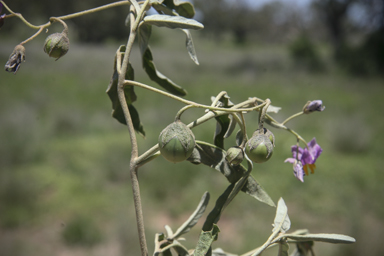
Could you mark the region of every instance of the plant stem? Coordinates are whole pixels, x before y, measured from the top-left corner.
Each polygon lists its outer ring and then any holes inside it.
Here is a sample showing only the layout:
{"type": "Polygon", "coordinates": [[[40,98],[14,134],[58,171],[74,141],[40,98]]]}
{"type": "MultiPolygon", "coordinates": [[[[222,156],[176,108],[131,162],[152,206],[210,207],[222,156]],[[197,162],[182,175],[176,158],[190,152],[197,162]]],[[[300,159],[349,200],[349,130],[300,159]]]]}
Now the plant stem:
{"type": "Polygon", "coordinates": [[[133,197],[136,215],[136,219],[141,251],[141,256],[148,256],[148,251],[145,233],[144,220],[143,216],[138,175],[137,156],[138,158],[138,148],[136,136],[132,120],[125,97],[124,90],[124,86],[125,78],[129,62],[129,58],[133,45],[136,35],[138,26],[142,16],[150,0],[145,1],[140,10],[136,9],[138,6],[136,0],[132,0],[133,4],[131,7],[131,11],[137,12],[137,17],[134,21],[134,16],[132,12],[130,14],[131,22],[131,26],[130,33],[126,47],[126,51],[124,55],[123,61],[119,75],[118,84],[118,96],[125,118],[130,136],[131,144],[130,176],[132,185],[133,197]]]}
{"type": "Polygon", "coordinates": [[[303,110],[302,112],[297,113],[289,117],[280,124],[284,125],[291,120],[299,116],[304,114],[303,110]]]}
{"type": "MultiPolygon", "coordinates": [[[[265,104],[265,103],[248,108],[235,108],[235,106],[234,106],[230,108],[224,108],[208,106],[208,105],[199,104],[195,102],[187,100],[169,93],[147,85],[136,81],[126,80],[125,79],[124,84],[125,85],[135,86],[139,87],[155,92],[173,99],[178,101],[187,105],[191,105],[191,106],[187,108],[195,107],[196,108],[201,108],[208,109],[214,111],[226,111],[227,113],[244,112],[248,112],[262,108],[265,104]]],[[[255,98],[251,98],[253,99],[247,100],[248,104],[243,104],[243,106],[255,104],[255,102],[259,100],[255,98]]]]}
{"type": "MultiPolygon", "coordinates": [[[[130,4],[131,1],[130,1],[122,0],[124,1],[120,1],[108,4],[94,8],[87,10],[67,15],[61,16],[56,18],[63,20],[70,19],[82,16],[83,15],[92,13],[96,12],[110,8],[119,6],[124,5],[130,4]]],[[[47,27],[51,25],[51,23],[49,22],[45,24],[37,26],[30,23],[24,18],[21,14],[13,12],[4,2],[5,1],[0,1],[4,6],[12,15],[17,17],[23,21],[28,27],[35,29],[39,29],[47,27]]],[[[9,15],[11,16],[7,16],[7,18],[13,16],[9,15]]]]}

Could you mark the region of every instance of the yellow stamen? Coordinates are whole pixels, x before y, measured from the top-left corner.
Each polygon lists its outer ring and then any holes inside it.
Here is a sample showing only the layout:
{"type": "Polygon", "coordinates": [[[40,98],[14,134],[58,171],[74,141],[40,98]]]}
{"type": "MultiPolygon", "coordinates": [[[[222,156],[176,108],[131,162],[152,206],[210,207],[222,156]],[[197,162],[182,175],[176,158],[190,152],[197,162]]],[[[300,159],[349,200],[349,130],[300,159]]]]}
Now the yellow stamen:
{"type": "Polygon", "coordinates": [[[314,169],[315,171],[316,165],[314,164],[308,164],[308,165],[310,169],[312,174],[314,174],[314,169]]]}
{"type": "Polygon", "coordinates": [[[304,164],[303,169],[305,173],[305,175],[309,176],[307,175],[309,175],[307,165],[305,165],[304,164]]]}

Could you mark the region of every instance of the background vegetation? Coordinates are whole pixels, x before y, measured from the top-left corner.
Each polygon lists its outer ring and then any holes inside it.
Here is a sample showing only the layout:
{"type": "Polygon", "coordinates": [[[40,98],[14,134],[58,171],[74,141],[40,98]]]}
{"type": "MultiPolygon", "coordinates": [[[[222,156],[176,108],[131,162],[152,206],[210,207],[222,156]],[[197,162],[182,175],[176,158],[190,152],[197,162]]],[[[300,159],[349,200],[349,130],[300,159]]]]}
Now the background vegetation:
{"type": "MultiPolygon", "coordinates": [[[[69,53],[57,62],[43,54],[43,37],[26,45],[27,60],[16,75],[0,72],[0,256],[39,255],[135,255],[139,252],[129,181],[128,165],[130,153],[128,131],[110,116],[111,104],[105,92],[112,74],[114,54],[119,45],[125,42],[115,37],[105,39],[103,44],[72,43],[69,53]]],[[[376,71],[368,72],[361,76],[352,75],[334,61],[334,47],[306,30],[294,30],[293,35],[272,40],[277,36],[263,37],[254,32],[239,46],[236,36],[227,29],[218,40],[209,36],[205,32],[193,33],[200,66],[195,66],[186,53],[183,32],[155,29],[157,44],[152,49],[158,69],[188,90],[188,99],[208,104],[211,96],[223,90],[227,91],[234,103],[250,96],[272,99],[272,104],[282,107],[282,111],[275,117],[280,120],[300,109],[308,100],[323,99],[326,111],[295,120],[291,126],[309,141],[315,135],[324,152],[317,162],[317,171],[302,183],[293,178],[291,165],[282,163],[290,154],[290,147],[296,140],[285,132],[273,130],[277,140],[273,160],[255,167],[253,174],[276,202],[282,195],[288,207],[293,229],[308,228],[313,232],[343,233],[355,237],[358,243],[351,245],[315,244],[316,255],[366,255],[379,255],[382,249],[381,238],[384,234],[383,177],[382,173],[384,145],[384,123],[381,114],[384,104],[381,98],[384,92],[382,76],[376,71]]],[[[209,168],[183,163],[175,165],[158,158],[140,170],[141,189],[143,194],[144,215],[148,229],[147,240],[152,241],[155,233],[164,231],[165,223],[174,228],[181,224],[193,210],[204,191],[209,190],[214,200],[227,186],[225,178],[209,168]]],[[[215,245],[233,253],[243,253],[263,243],[270,232],[275,209],[257,202],[245,195],[239,195],[222,217],[220,227],[222,231],[215,245]]],[[[154,144],[160,131],[173,120],[173,114],[182,106],[163,97],[141,90],[136,90],[138,97],[137,104],[147,136],[139,141],[142,152],[154,144]]],[[[12,24],[14,31],[6,29],[12,23],[22,23],[15,20],[7,20],[1,31],[0,63],[5,63],[14,46],[32,32],[12,24]]],[[[215,124],[210,122],[194,130],[197,139],[212,140],[215,124]]],[[[141,65],[137,48],[132,58],[138,81],[152,84],[140,70],[141,65]]],[[[189,246],[193,247],[200,231],[197,229],[186,236],[189,246]]],[[[257,115],[247,115],[248,130],[257,126],[257,115]]],[[[200,115],[199,110],[194,110],[182,117],[187,123],[200,115]]],[[[356,33],[357,42],[364,42],[365,35],[356,33]]],[[[327,38],[327,29],[323,26],[323,37],[327,38]]],[[[70,28],[70,34],[81,34],[70,28]]]]}

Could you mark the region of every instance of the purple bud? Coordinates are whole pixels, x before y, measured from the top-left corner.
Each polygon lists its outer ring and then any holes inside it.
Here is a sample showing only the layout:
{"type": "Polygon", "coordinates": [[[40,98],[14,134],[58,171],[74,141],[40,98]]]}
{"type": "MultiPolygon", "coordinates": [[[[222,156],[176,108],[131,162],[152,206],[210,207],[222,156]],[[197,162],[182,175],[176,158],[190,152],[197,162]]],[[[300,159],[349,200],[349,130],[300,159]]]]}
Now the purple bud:
{"type": "Polygon", "coordinates": [[[304,106],[303,111],[303,112],[307,114],[311,113],[315,111],[320,111],[320,112],[324,110],[325,108],[326,107],[322,105],[322,100],[313,100],[315,101],[310,101],[304,106]]]}

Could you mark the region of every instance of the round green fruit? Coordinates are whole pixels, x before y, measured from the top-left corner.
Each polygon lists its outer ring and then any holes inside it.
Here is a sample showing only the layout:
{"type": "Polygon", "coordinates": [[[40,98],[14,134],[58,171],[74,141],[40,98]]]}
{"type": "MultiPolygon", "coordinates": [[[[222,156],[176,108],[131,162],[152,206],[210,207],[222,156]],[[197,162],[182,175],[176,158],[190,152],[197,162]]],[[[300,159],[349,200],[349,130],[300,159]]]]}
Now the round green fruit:
{"type": "Polygon", "coordinates": [[[271,157],[273,153],[273,145],[269,137],[268,137],[264,135],[257,135],[250,138],[246,144],[245,149],[246,154],[250,159],[251,160],[256,163],[263,163],[269,160],[271,157]]]}
{"type": "Polygon", "coordinates": [[[181,162],[187,159],[191,155],[193,150],[195,146],[195,138],[192,132],[185,124],[178,120],[173,123],[169,125],[160,133],[158,141],[159,143],[159,148],[162,155],[165,159],[169,161],[174,163],[181,162]]]}

